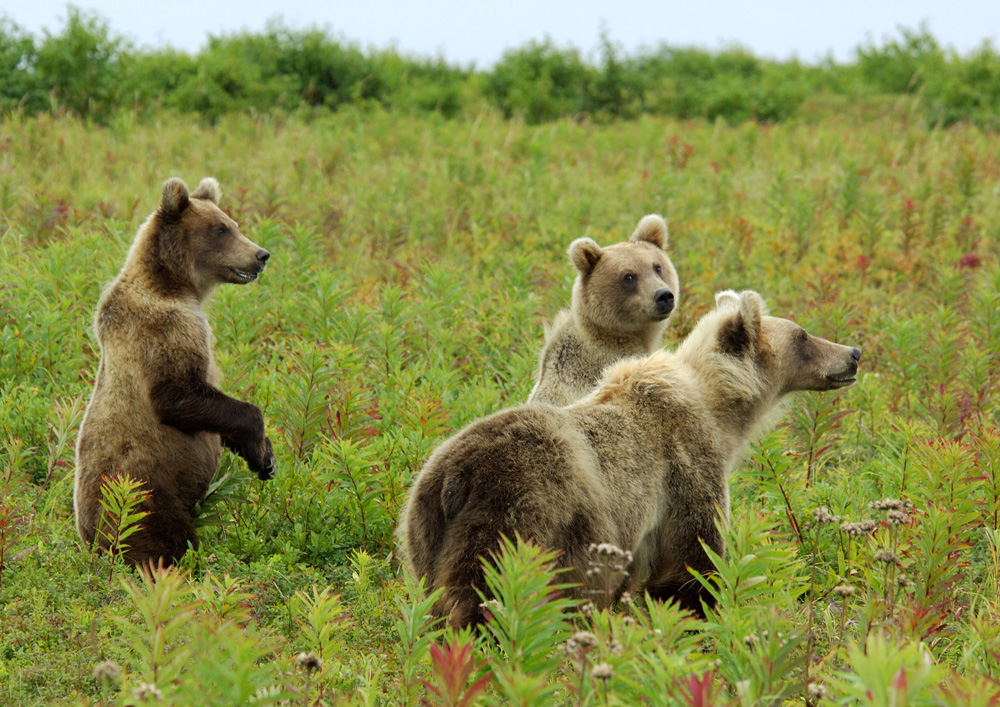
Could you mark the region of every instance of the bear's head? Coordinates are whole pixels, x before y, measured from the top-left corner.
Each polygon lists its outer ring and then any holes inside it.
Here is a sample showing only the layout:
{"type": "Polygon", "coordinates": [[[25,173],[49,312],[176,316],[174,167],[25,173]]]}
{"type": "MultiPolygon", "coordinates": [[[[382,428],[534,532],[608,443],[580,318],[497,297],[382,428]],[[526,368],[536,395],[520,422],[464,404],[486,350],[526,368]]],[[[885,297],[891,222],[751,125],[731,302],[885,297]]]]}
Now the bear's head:
{"type": "Polygon", "coordinates": [[[573,312],[588,324],[605,333],[629,335],[653,329],[659,336],[677,303],[679,288],[677,273],[665,250],[668,238],[667,224],[659,215],[648,215],[642,218],[628,241],[602,248],[590,238],[577,238],[569,247],[569,256],[578,273],[573,292],[573,312]]]}
{"type": "Polygon", "coordinates": [[[734,388],[763,386],[778,396],[791,392],[804,390],[821,391],[845,387],[854,383],[861,355],[860,349],[837,344],[812,335],[799,325],[790,320],[769,316],[762,297],[754,291],[735,292],[728,290],[716,294],[716,310],[703,318],[681,348],[688,360],[716,360],[722,366],[731,366],[730,383],[734,388]]]}
{"type": "Polygon", "coordinates": [[[237,223],[217,206],[222,192],[215,178],[204,178],[193,192],[189,193],[186,184],[179,178],[170,178],[163,185],[161,202],[154,216],[147,224],[155,238],[156,254],[160,270],[174,279],[171,285],[178,289],[192,288],[201,296],[205,296],[216,285],[222,283],[244,284],[253,281],[265,267],[270,254],[245,237],[239,230],[237,223]]]}

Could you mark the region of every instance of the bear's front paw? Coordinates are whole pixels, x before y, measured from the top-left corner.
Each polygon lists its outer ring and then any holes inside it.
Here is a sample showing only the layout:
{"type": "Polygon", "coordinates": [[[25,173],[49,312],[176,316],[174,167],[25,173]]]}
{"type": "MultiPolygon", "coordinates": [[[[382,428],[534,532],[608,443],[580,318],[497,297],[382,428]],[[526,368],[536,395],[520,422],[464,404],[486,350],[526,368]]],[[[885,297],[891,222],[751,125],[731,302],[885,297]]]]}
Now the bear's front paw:
{"type": "Polygon", "coordinates": [[[259,456],[252,464],[248,459],[248,465],[257,475],[260,480],[268,480],[274,477],[276,464],[275,456],[273,452],[272,444],[269,438],[265,436],[259,456]]]}
{"type": "Polygon", "coordinates": [[[273,478],[276,464],[271,441],[265,435],[262,442],[256,442],[248,443],[231,439],[223,439],[224,444],[235,453],[246,461],[248,467],[262,480],[267,480],[273,478]]]}

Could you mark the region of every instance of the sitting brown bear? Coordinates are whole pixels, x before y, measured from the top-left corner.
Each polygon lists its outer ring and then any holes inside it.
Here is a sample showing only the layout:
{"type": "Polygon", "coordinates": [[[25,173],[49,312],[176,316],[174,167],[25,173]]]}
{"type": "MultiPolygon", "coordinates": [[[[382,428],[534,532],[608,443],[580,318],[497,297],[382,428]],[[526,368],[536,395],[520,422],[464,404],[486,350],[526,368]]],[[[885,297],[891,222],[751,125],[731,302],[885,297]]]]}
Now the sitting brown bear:
{"type": "Polygon", "coordinates": [[[428,591],[444,589],[433,611],[457,627],[482,621],[478,591],[486,591],[481,561],[499,548],[500,536],[519,536],[560,552],[561,582],[572,582],[599,604],[611,598],[595,593],[599,588],[587,572],[590,544],[612,543],[633,556],[630,575],[613,593],[647,591],[656,599],[674,599],[687,609],[701,610],[700,593],[687,568],[705,572],[713,566],[699,541],[721,554],[724,544],[715,524],[719,509],[729,517],[729,473],[751,436],[788,392],[842,388],[853,383],[862,351],[816,338],[791,321],[767,316],[758,293],[725,291],[716,296],[717,308],[704,317],[675,353],[659,351],[644,358],[627,359],[610,367],[594,392],[566,408],[537,403],[504,410],[474,422],[436,449],[412,486],[397,534],[410,573],[425,578],[428,591]]]}
{"type": "Polygon", "coordinates": [[[665,251],[668,239],[667,223],[660,215],[650,214],[640,220],[629,240],[602,248],[590,238],[578,238],[571,243],[568,253],[578,274],[573,287],[571,309],[561,311],[546,329],[545,344],[540,356],[536,384],[528,399],[528,403],[548,403],[561,406],[578,400],[593,389],[607,366],[629,356],[647,355],[660,348],[669,317],[677,305],[679,294],[678,275],[665,251]]]}
{"type": "Polygon", "coordinates": [[[107,546],[107,539],[101,531],[103,478],[125,474],[141,482],[148,496],[139,509],[150,513],[140,521],[140,530],[128,538],[127,560],[137,565],[162,560],[169,565],[197,543],[192,515],[195,505],[205,493],[216,469],[222,443],[239,455],[262,480],[274,475],[275,459],[260,408],[225,395],[218,388],[220,375],[212,357],[212,334],[202,306],[216,285],[223,283],[245,284],[257,279],[270,254],[242,235],[236,223],[216,205],[222,193],[216,180],[206,177],[192,194],[181,179],[174,178],[164,182],[160,206],[140,228],[120,273],[101,294],[94,325],[102,353],[93,393],[83,420],[77,444],[74,501],[78,532],[85,543],[107,546]]]}

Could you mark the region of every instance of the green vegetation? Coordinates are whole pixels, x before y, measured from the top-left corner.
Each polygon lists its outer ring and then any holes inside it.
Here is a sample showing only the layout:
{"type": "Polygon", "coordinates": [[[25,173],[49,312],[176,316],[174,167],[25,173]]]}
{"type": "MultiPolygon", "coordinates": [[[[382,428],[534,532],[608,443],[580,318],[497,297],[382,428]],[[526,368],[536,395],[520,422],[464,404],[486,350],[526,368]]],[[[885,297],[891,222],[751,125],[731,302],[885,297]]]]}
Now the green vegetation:
{"type": "MultiPolygon", "coordinates": [[[[449,120],[352,102],[307,117],[221,113],[215,126],[168,113],[109,112],[106,124],[45,112],[15,111],[0,127],[0,705],[134,705],[158,699],[173,705],[517,705],[988,704],[1000,694],[1000,267],[1000,205],[993,188],[1000,166],[994,136],[971,124],[931,129],[914,102],[843,107],[837,114],[775,124],[706,122],[640,115],[634,121],[555,121],[537,126],[490,108],[449,120]],[[703,623],[638,598],[612,612],[562,612],[563,599],[551,595],[545,552],[515,545],[492,580],[500,601],[486,635],[451,635],[427,623],[428,599],[394,567],[392,533],[408,484],[434,447],[461,425],[528,396],[545,319],[569,302],[568,242],[585,234],[604,244],[627,237],[639,216],[651,211],[666,214],[683,293],[666,345],[680,341],[722,288],[757,288],[776,314],[794,318],[819,335],[864,348],[861,378],[843,393],[797,397],[776,430],[759,441],[734,475],[726,555],[703,581],[720,601],[703,623]],[[226,193],[222,204],[273,257],[259,283],[220,287],[209,308],[226,389],[263,407],[278,459],[277,478],[259,483],[232,455],[225,455],[212,496],[200,506],[202,547],[152,583],[123,566],[115,553],[94,554],[77,539],[72,518],[73,445],[98,361],[90,321],[101,287],[119,269],[136,228],[158,201],[161,181],[176,174],[190,183],[214,174],[226,193]]],[[[110,528],[121,548],[132,521],[128,488],[117,489],[110,528]]]]}
{"type": "Polygon", "coordinates": [[[925,27],[899,30],[899,37],[858,46],[853,61],[840,65],[828,59],[816,65],[760,59],[738,45],[713,51],[660,44],[627,56],[605,31],[591,54],[544,39],[508,50],[494,67],[454,66],[443,60],[406,56],[393,49],[362,51],[355,43],[319,28],[294,30],[275,20],[261,32],[210,36],[197,56],[167,48],[136,48],[98,15],[69,5],[64,27],[37,39],[0,14],[0,113],[68,113],[106,125],[123,111],[149,121],[164,113],[190,114],[212,123],[231,113],[317,115],[349,105],[374,105],[408,113],[475,116],[486,106],[535,124],[566,118],[603,120],[644,115],[768,122],[837,109],[842,101],[878,103],[900,96],[917,97],[923,120],[946,126],[968,120],[996,130],[1000,111],[1000,55],[988,41],[965,57],[941,46],[925,27]]]}

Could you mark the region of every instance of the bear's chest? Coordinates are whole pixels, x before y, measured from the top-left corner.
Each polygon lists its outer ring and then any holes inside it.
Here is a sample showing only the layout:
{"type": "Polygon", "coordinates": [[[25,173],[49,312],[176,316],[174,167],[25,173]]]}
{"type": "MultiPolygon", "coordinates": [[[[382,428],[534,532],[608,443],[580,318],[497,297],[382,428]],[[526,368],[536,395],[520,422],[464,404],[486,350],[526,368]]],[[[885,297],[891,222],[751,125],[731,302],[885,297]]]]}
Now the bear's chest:
{"type": "Polygon", "coordinates": [[[214,359],[214,336],[207,320],[207,317],[202,313],[199,318],[199,327],[201,330],[201,337],[203,341],[204,350],[207,360],[206,378],[208,383],[213,386],[218,386],[221,380],[221,373],[214,359]]]}
{"type": "Polygon", "coordinates": [[[183,310],[182,316],[186,323],[188,340],[197,347],[199,355],[203,357],[206,362],[205,371],[205,379],[208,384],[217,387],[221,380],[221,373],[214,359],[214,336],[206,315],[200,307],[192,306],[183,310]]]}

